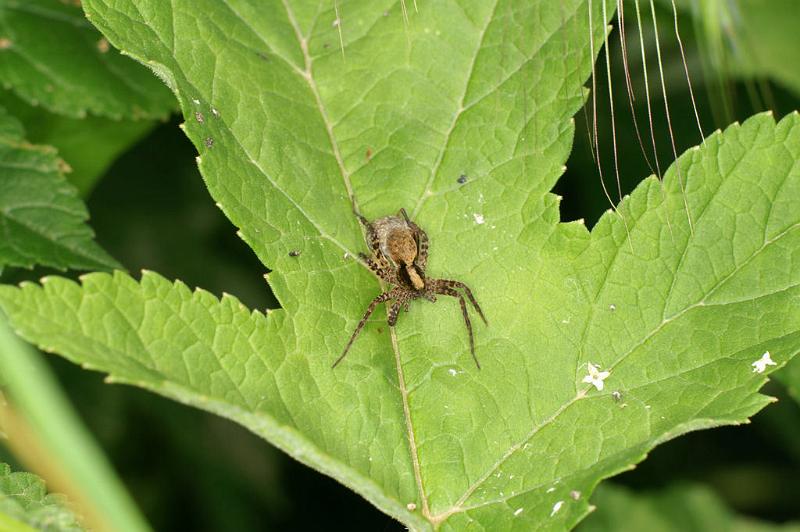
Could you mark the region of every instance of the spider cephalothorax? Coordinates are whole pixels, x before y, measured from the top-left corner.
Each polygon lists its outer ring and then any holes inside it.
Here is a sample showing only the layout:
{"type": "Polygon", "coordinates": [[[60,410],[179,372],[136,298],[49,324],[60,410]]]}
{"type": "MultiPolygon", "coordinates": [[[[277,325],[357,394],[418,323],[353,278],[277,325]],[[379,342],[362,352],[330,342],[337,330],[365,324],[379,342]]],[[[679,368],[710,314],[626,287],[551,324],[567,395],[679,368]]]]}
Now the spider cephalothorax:
{"type": "Polygon", "coordinates": [[[434,302],[437,294],[452,296],[459,300],[463,316],[469,336],[471,354],[478,368],[481,368],[475,353],[472,327],[464,297],[457,289],[462,289],[483,321],[487,322],[481,309],[469,288],[462,282],[446,279],[430,279],[425,276],[427,261],[428,239],[427,234],[408,218],[405,210],[401,209],[397,216],[389,216],[370,222],[362,216],[357,214],[366,231],[366,239],[372,251],[371,257],[361,253],[360,257],[379,278],[394,287],[373,299],[349,340],[343,352],[333,365],[334,368],[345,356],[368,319],[378,305],[384,302],[393,301],[388,314],[388,325],[394,327],[401,309],[408,311],[410,301],[421,298],[434,302]]]}

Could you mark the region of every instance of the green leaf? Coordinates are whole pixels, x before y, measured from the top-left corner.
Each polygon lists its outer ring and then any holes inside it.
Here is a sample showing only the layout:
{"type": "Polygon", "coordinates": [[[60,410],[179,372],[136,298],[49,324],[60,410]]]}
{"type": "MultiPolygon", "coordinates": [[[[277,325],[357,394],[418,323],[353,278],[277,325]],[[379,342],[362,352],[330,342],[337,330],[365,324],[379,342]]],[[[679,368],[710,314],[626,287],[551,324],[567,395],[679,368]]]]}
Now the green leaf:
{"type": "Polygon", "coordinates": [[[50,145],[57,149],[60,157],[69,165],[70,169],[66,176],[70,183],[76,186],[82,197],[86,197],[97,181],[108,169],[116,158],[151,131],[157,122],[149,120],[116,120],[90,115],[80,119],[52,113],[41,107],[32,107],[9,92],[0,95],[0,105],[11,111],[16,119],[23,124],[27,138],[31,143],[50,145]]]}
{"type": "Polygon", "coordinates": [[[89,113],[112,118],[141,118],[164,117],[174,108],[174,101],[169,92],[147,69],[120,55],[85,19],[79,3],[60,0],[0,0],[0,77],[5,88],[10,88],[23,99],[33,105],[41,105],[53,112],[79,118],[89,113]]]}
{"type": "Polygon", "coordinates": [[[72,511],[67,508],[63,497],[52,494],[48,494],[42,479],[33,474],[21,472],[11,472],[11,468],[6,464],[0,462],[0,526],[5,530],[15,530],[26,531],[37,530],[51,532],[63,531],[70,532],[83,530],[72,511]]]}
{"type": "MultiPolygon", "coordinates": [[[[298,459],[333,476],[412,528],[560,529],[576,524],[588,511],[587,498],[598,481],[636,464],[653,446],[690,430],[743,422],[770,401],[756,392],[766,379],[750,367],[767,349],[780,366],[800,350],[800,316],[794,311],[800,266],[793,254],[800,236],[796,199],[800,190],[800,121],[795,114],[777,124],[765,114],[710,137],[701,149],[690,151],[667,173],[664,185],[650,177],[614,213],[605,215],[590,234],[580,223],[559,224],[557,198],[548,193],[563,169],[573,134],[572,116],[583,102],[580,86],[591,71],[587,2],[421,3],[405,27],[398,4],[360,1],[340,6],[344,59],[339,51],[333,6],[289,0],[275,3],[85,0],[86,11],[114,44],[157,69],[176,91],[211,194],[272,273],[268,279],[283,308],[266,316],[249,311],[229,296],[221,299],[147,273],[139,283],[122,274],[85,276],[82,286],[52,277],[44,286],[0,287],[0,303],[21,335],[52,351],[130,383],[237,420],[298,459]],[[405,207],[432,238],[428,275],[462,280],[472,286],[492,326],[475,328],[481,372],[474,367],[457,301],[415,302],[392,331],[382,323],[369,324],[340,368],[329,368],[380,285],[353,257],[365,248],[352,203],[371,219],[405,207]],[[609,372],[603,393],[583,383],[590,362],[609,372]]],[[[602,38],[601,12],[595,4],[595,51],[602,38]]]]}
{"type": "Polygon", "coordinates": [[[739,532],[800,531],[800,524],[796,523],[778,525],[737,515],[711,490],[701,485],[675,485],[659,492],[647,493],[635,493],[628,489],[610,484],[603,484],[592,498],[598,509],[578,528],[578,532],[606,532],[630,530],[639,530],[651,532],[692,531],[703,532],[711,530],[722,532],[739,532]]]}
{"type": "Polygon", "coordinates": [[[0,107],[0,265],[28,267],[39,264],[61,269],[108,269],[119,267],[118,263],[93,241],[94,232],[86,224],[88,214],[74,187],[62,175],[63,164],[52,147],[31,145],[23,139],[23,127],[0,107]]]}

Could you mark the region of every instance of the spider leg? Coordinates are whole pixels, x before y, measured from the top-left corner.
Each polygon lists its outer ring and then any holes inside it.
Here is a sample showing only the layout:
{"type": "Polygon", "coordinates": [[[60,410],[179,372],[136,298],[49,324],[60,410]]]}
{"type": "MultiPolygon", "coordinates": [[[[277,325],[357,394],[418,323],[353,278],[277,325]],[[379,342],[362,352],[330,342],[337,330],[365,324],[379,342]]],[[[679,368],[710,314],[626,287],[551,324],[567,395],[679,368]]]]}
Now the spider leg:
{"type": "Polygon", "coordinates": [[[358,324],[347,344],[342,354],[336,360],[331,367],[333,369],[342,361],[353,343],[371,315],[374,311],[378,304],[382,303],[391,299],[395,296],[395,290],[391,290],[391,291],[380,294],[371,301],[364,315],[358,324]]]}
{"type": "Polygon", "coordinates": [[[475,353],[473,331],[466,304],[464,297],[454,289],[448,286],[439,283],[436,287],[436,292],[440,294],[447,295],[457,298],[459,301],[466,327],[468,331],[470,346],[470,351],[478,369],[482,369],[475,353]]]}
{"type": "Polygon", "coordinates": [[[400,310],[403,305],[403,301],[397,300],[392,306],[389,311],[388,316],[388,324],[390,327],[394,327],[397,321],[400,310]]]}
{"type": "Polygon", "coordinates": [[[475,298],[467,285],[459,281],[444,279],[436,279],[435,286],[443,286],[453,288],[459,288],[463,289],[475,309],[485,324],[488,325],[488,322],[475,298]]]}
{"type": "Polygon", "coordinates": [[[386,266],[389,266],[381,263],[384,261],[377,261],[363,253],[359,253],[359,256],[366,264],[373,273],[385,282],[396,285],[398,284],[395,273],[391,269],[386,266]]]}

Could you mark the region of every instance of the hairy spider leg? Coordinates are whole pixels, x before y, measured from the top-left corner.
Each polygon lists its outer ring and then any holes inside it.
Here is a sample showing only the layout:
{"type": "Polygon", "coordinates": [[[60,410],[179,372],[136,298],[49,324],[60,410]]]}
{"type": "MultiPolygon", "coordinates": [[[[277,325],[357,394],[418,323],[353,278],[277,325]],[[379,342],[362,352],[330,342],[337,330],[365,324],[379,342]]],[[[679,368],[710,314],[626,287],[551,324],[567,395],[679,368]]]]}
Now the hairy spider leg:
{"type": "Polygon", "coordinates": [[[364,315],[358,324],[347,344],[343,352],[337,359],[330,368],[335,368],[344,358],[358,335],[377,306],[382,303],[394,298],[397,296],[398,289],[396,288],[383,293],[373,299],[369,305],[364,315]]]}
{"type": "Polygon", "coordinates": [[[446,285],[438,284],[435,288],[437,293],[454,297],[458,299],[461,307],[462,313],[468,333],[471,353],[478,369],[482,369],[475,353],[473,331],[466,304],[464,297],[454,289],[446,285]]]}
{"type": "Polygon", "coordinates": [[[414,297],[407,291],[401,290],[396,297],[396,300],[390,309],[387,322],[390,327],[394,327],[397,321],[401,308],[408,312],[409,302],[414,297]]]}
{"type": "Polygon", "coordinates": [[[390,327],[394,327],[397,321],[398,317],[402,304],[400,301],[396,301],[391,307],[389,311],[388,316],[387,322],[390,327]]]}
{"type": "Polygon", "coordinates": [[[435,279],[433,282],[435,286],[444,286],[452,288],[459,288],[463,289],[475,309],[485,324],[488,325],[488,322],[475,298],[467,285],[459,281],[444,279],[435,279]]]}
{"type": "Polygon", "coordinates": [[[400,284],[397,282],[396,274],[389,267],[383,267],[380,263],[376,262],[373,258],[369,257],[363,253],[359,253],[359,257],[364,261],[372,272],[385,282],[396,285],[400,284]]]}

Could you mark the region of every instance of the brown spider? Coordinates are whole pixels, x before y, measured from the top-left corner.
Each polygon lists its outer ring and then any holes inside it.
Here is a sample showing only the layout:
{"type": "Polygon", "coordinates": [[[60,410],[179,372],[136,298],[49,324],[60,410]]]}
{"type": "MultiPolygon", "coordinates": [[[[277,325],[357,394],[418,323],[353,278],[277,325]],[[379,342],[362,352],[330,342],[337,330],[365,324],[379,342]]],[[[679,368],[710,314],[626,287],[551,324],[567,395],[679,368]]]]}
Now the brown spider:
{"type": "Polygon", "coordinates": [[[343,352],[332,365],[333,369],[342,361],[358,335],[377,306],[381,303],[394,300],[388,314],[388,326],[393,327],[396,323],[401,308],[408,312],[410,302],[421,297],[435,303],[437,294],[450,296],[458,298],[469,337],[471,354],[479,370],[480,366],[475,353],[472,327],[464,297],[456,289],[462,289],[483,321],[488,325],[486,318],[468,286],[459,281],[444,279],[426,279],[425,272],[427,262],[428,240],[426,233],[408,218],[405,209],[400,209],[398,215],[383,217],[371,223],[358,213],[355,214],[365,228],[367,241],[374,256],[369,257],[362,253],[358,255],[379,278],[395,287],[373,299],[349,340],[343,352]]]}

